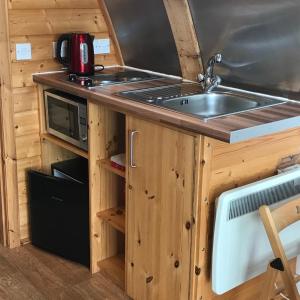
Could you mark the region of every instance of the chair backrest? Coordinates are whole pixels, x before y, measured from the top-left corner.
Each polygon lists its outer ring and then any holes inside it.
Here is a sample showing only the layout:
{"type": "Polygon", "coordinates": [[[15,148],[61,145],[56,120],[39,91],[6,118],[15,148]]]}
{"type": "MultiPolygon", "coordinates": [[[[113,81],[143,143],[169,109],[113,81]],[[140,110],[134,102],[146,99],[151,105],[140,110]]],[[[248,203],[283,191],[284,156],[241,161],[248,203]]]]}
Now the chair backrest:
{"type": "Polygon", "coordinates": [[[290,225],[300,220],[300,197],[287,203],[276,209],[271,212],[268,206],[264,206],[260,207],[259,211],[274,254],[276,258],[280,258],[282,263],[283,267],[282,277],[285,288],[292,300],[300,300],[300,297],[297,289],[294,275],[290,268],[289,263],[287,258],[281,241],[278,233],[290,225]]]}

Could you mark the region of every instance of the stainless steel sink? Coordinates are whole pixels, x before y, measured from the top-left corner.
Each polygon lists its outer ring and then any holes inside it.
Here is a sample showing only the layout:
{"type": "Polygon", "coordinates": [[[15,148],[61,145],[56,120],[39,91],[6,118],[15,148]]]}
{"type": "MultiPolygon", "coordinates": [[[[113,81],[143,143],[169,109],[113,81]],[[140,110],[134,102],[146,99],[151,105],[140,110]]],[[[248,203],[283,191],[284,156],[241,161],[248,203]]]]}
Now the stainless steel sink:
{"type": "Polygon", "coordinates": [[[192,115],[202,119],[209,119],[251,110],[284,103],[284,101],[271,96],[254,94],[255,93],[236,91],[234,92],[227,89],[220,89],[216,91],[208,93],[201,93],[201,88],[196,84],[188,84],[184,83],[170,86],[123,92],[118,94],[133,100],[143,102],[179,112],[192,115]]]}
{"type": "Polygon", "coordinates": [[[228,94],[220,93],[211,93],[205,94],[195,95],[183,98],[174,99],[162,101],[161,105],[164,107],[185,113],[194,114],[200,117],[205,118],[209,118],[224,115],[230,114],[260,107],[260,103],[256,101],[248,99],[242,99],[236,96],[228,94]]]}

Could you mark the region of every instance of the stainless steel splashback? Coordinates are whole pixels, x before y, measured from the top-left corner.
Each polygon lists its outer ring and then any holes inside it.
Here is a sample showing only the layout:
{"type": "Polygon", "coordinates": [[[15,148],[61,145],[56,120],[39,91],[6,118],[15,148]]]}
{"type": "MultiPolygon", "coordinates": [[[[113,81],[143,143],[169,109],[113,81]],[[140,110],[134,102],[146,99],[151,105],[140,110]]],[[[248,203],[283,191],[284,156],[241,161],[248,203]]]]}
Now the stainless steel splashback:
{"type": "Polygon", "coordinates": [[[300,100],[300,0],[212,0],[208,1],[202,0],[188,0],[191,10],[203,58],[205,64],[209,57],[217,52],[221,52],[224,58],[223,63],[216,67],[216,72],[229,84],[246,87],[288,97],[295,97],[300,100]]]}
{"type": "Polygon", "coordinates": [[[181,75],[181,69],[176,46],[168,18],[163,2],[163,0],[105,0],[106,5],[116,33],[125,64],[129,66],[175,75],[181,75]]]}

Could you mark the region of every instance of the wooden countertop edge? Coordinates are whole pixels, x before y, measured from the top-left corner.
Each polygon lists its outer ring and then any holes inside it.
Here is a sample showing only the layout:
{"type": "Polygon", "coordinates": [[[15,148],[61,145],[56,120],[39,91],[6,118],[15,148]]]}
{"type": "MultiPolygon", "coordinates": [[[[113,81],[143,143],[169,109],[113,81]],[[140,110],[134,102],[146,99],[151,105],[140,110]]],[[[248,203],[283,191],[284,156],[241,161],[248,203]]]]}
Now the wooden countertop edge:
{"type": "Polygon", "coordinates": [[[300,126],[300,116],[295,116],[297,117],[292,117],[287,119],[276,121],[269,123],[258,125],[254,127],[247,128],[235,131],[232,132],[230,136],[230,143],[232,144],[240,142],[247,140],[264,136],[279,133],[283,131],[291,129],[295,129],[300,126]]]}
{"type": "Polygon", "coordinates": [[[98,88],[98,90],[89,90],[83,87],[75,86],[51,77],[49,74],[33,74],[33,81],[37,83],[47,85],[73,94],[82,97],[86,98],[90,101],[105,105],[116,111],[134,114],[138,116],[159,122],[166,125],[178,127],[184,130],[191,131],[194,133],[200,134],[232,144],[267,135],[281,132],[293,128],[300,127],[300,116],[297,116],[271,122],[237,130],[229,131],[220,125],[212,124],[208,124],[208,122],[187,115],[161,108],[129,100],[116,96],[109,95],[109,90],[105,88],[98,88]]]}

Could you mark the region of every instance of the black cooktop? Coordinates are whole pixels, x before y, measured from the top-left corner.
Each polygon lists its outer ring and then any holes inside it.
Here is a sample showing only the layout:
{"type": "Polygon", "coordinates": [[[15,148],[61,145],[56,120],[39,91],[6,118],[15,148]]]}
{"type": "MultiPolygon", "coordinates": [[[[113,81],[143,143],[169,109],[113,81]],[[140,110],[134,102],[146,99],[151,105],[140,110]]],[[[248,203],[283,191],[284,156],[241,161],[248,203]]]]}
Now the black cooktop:
{"type": "Polygon", "coordinates": [[[162,77],[144,72],[140,71],[126,70],[127,71],[122,71],[111,73],[97,73],[92,76],[78,76],[75,74],[70,74],[69,79],[70,81],[89,88],[101,86],[126,83],[153,80],[162,78],[162,77]]]}

